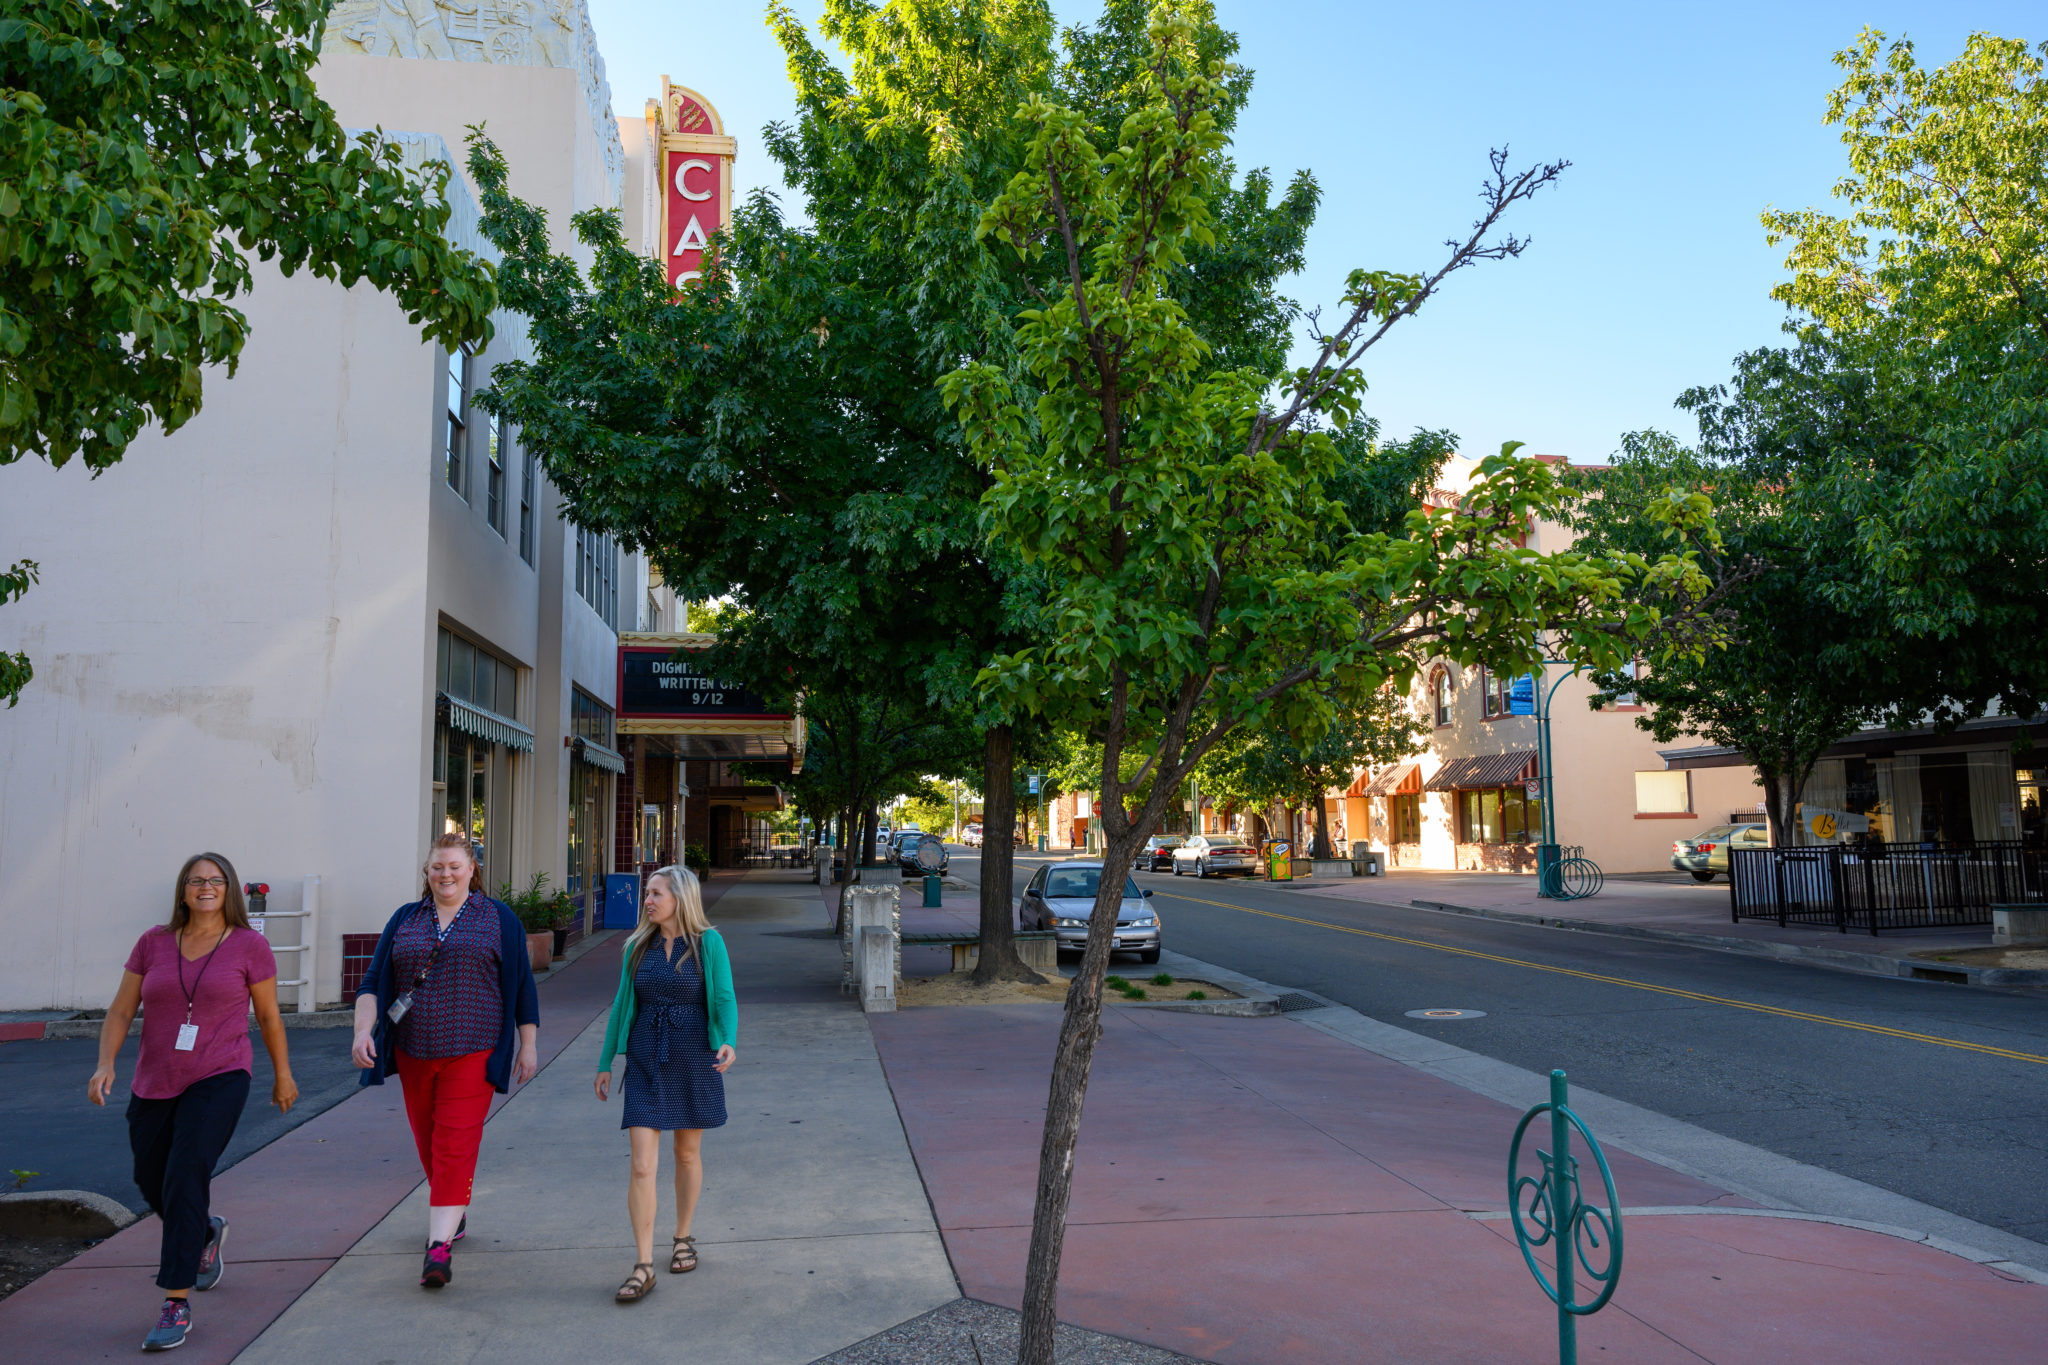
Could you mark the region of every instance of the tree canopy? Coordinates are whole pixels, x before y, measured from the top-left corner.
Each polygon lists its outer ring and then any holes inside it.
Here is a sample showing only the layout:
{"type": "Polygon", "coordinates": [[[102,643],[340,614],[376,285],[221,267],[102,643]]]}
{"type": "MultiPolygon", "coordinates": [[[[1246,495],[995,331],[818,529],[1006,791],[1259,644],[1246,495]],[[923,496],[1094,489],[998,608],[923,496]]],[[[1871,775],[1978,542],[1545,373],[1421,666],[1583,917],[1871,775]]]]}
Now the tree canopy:
{"type": "MultiPolygon", "coordinates": [[[[0,465],[33,454],[60,468],[76,456],[95,472],[115,464],[146,425],[174,432],[200,409],[205,367],[234,368],[248,337],[247,319],[233,302],[251,287],[250,255],[349,286],[362,280],[393,295],[424,333],[450,347],[488,338],[494,297],[490,266],[445,239],[447,164],[407,168],[398,147],[371,133],[350,139],[313,86],[327,0],[12,0],[0,18],[0,465]]],[[[12,698],[28,678],[26,661],[10,655],[0,667],[0,694],[12,698]]]]}

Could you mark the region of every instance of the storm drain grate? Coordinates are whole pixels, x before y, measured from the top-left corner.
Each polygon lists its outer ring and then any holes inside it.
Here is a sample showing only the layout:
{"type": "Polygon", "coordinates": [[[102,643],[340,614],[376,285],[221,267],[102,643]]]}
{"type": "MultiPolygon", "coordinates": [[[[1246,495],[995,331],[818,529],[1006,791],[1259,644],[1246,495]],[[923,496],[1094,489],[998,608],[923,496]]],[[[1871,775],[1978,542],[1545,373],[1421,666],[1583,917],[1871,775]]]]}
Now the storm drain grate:
{"type": "Polygon", "coordinates": [[[1281,1013],[1288,1013],[1319,1009],[1328,1007],[1326,1001],[1298,992],[1288,992],[1276,996],[1276,1006],[1281,1013]]]}

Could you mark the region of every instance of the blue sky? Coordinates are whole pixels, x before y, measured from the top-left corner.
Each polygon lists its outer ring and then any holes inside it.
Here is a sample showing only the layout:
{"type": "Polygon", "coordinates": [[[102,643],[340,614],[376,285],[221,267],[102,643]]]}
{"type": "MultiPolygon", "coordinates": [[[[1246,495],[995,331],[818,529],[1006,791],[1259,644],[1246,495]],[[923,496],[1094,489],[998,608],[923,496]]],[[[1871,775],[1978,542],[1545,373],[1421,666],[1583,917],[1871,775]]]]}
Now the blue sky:
{"type": "MultiPolygon", "coordinates": [[[[1327,0],[1218,0],[1219,18],[1241,36],[1241,59],[1258,78],[1235,145],[1238,165],[1313,170],[1325,194],[1304,270],[1289,291],[1308,305],[1333,301],[1352,267],[1423,270],[1441,260],[1443,239],[1469,227],[1489,146],[1509,144],[1517,161],[1570,159],[1573,169],[1513,222],[1534,244],[1520,260],[1464,271],[1438,300],[1383,342],[1368,365],[1368,407],[1393,435],[1424,425],[1459,432],[1463,452],[1481,456],[1511,438],[1582,462],[1604,460],[1624,432],[1654,426],[1692,437],[1690,421],[1671,404],[1684,387],[1724,378],[1736,352],[1777,342],[1784,310],[1767,296],[1781,272],[1782,251],[1766,247],[1757,217],[1765,206],[1823,205],[1845,165],[1837,131],[1821,125],[1826,96],[1839,80],[1830,58],[1866,25],[1913,39],[1925,65],[1948,61],[1975,29],[2040,43],[2048,34],[2040,1],[1920,3],[1731,0],[1718,6],[1332,3],[1327,0]]],[[[760,146],[759,129],[793,112],[782,61],[756,6],[589,0],[619,113],[636,113],[664,74],[709,96],[740,143],[738,188],[782,185],[760,146]]],[[[1063,22],[1092,17],[1095,5],[1055,0],[1063,22]]],[[[798,14],[816,15],[814,0],[796,0],[798,14]]]]}

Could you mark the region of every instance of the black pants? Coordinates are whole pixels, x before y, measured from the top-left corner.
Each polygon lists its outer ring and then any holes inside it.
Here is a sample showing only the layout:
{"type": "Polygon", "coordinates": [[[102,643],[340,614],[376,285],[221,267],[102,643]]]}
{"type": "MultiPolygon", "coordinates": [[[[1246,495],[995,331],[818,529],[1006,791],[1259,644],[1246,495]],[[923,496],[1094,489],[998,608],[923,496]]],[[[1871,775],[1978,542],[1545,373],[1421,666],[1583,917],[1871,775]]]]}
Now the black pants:
{"type": "Polygon", "coordinates": [[[191,1290],[210,1231],[210,1181],[214,1168],[233,1135],[247,1099],[251,1082],[250,1072],[238,1070],[200,1079],[174,1098],[150,1099],[131,1095],[127,1113],[134,1163],[134,1178],[149,1207],[161,1217],[162,1233],[158,1287],[167,1290],[191,1290]]]}

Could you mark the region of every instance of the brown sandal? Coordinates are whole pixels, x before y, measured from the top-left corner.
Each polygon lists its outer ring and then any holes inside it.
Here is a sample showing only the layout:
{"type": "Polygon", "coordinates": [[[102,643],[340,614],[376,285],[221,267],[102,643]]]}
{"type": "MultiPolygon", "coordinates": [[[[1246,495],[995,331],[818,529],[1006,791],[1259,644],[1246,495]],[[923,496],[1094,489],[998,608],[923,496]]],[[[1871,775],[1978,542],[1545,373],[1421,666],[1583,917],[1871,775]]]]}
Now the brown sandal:
{"type": "Polygon", "coordinates": [[[659,1283],[653,1272],[653,1262],[636,1263],[631,1274],[615,1293],[615,1303],[634,1303],[648,1294],[659,1283]]]}
{"type": "Polygon", "coordinates": [[[696,1268],[698,1262],[693,1236],[672,1238],[672,1256],[669,1268],[672,1274],[685,1273],[696,1268]]]}

